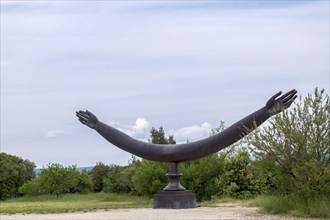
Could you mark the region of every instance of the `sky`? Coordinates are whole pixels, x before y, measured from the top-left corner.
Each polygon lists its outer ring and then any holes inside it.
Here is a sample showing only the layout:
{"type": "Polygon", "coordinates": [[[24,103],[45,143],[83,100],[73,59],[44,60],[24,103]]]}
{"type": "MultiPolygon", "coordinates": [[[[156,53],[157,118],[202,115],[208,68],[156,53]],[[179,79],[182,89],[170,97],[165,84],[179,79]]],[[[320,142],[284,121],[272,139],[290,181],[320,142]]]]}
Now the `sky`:
{"type": "Polygon", "coordinates": [[[59,163],[63,165],[92,166],[99,162],[126,165],[132,155],[108,143],[96,132],[81,124],[74,115],[77,110],[88,110],[94,113],[99,120],[116,128],[139,140],[148,141],[151,127],[163,127],[167,135],[172,134],[178,143],[197,140],[208,137],[212,128],[218,127],[222,120],[228,126],[264,106],[268,99],[279,91],[285,92],[295,88],[302,97],[313,92],[315,87],[323,88],[329,93],[329,1],[183,1],[68,1],[1,1],[1,152],[13,154],[36,163],[37,167],[43,167],[50,163],[59,163]]]}

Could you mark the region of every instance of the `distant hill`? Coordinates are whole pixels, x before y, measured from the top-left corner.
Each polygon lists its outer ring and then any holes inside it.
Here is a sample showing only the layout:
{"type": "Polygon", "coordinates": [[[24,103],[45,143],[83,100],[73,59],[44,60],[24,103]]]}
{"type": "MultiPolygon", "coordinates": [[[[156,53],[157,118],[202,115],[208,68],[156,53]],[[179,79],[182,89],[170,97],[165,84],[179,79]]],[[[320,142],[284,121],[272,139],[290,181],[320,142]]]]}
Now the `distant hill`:
{"type": "MultiPolygon", "coordinates": [[[[84,170],[86,170],[88,172],[92,170],[94,166],[89,166],[87,167],[77,167],[77,168],[80,172],[84,170]]],[[[34,171],[36,175],[40,174],[40,173],[42,169],[43,168],[35,168],[34,171]]]]}

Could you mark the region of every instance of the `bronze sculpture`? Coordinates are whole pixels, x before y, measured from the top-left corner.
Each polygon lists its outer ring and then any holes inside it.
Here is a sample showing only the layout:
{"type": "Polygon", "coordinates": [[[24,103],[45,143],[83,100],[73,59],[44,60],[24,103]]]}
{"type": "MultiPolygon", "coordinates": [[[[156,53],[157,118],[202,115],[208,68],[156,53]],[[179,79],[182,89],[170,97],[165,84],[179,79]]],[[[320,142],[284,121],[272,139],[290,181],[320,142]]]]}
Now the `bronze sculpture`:
{"type": "MultiPolygon", "coordinates": [[[[166,175],[169,177],[170,181],[169,185],[164,190],[165,192],[170,191],[185,191],[185,188],[181,186],[179,179],[181,175],[178,170],[178,163],[185,161],[195,160],[216,152],[236,142],[250,132],[256,127],[260,125],[273,115],[279,113],[285,109],[289,108],[292,103],[297,97],[297,90],[292,90],[281,96],[282,92],[279,92],[269,99],[265,106],[245,117],[218,134],[198,141],[184,144],[169,145],[155,144],[143,142],[132,138],[118,130],[98,120],[95,115],[88,111],[80,111],[75,113],[81,123],[95,130],[107,140],[114,145],[124,150],[142,158],[162,162],[170,162],[171,166],[170,173],[166,175]]],[[[189,205],[182,208],[190,208],[195,205],[189,205]]]]}

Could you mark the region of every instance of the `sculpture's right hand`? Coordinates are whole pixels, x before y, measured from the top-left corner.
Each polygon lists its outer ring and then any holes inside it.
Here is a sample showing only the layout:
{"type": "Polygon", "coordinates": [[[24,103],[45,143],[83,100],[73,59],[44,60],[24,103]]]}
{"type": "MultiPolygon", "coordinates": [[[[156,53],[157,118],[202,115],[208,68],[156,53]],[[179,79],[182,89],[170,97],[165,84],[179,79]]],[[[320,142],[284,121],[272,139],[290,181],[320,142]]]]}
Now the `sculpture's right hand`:
{"type": "Polygon", "coordinates": [[[269,99],[267,103],[266,102],[266,107],[271,115],[275,115],[275,114],[279,113],[285,109],[289,108],[290,106],[297,97],[297,91],[294,89],[281,96],[282,92],[279,92],[269,99]]]}
{"type": "Polygon", "coordinates": [[[76,115],[81,123],[89,127],[94,129],[95,128],[98,121],[97,117],[93,114],[90,112],[86,110],[87,111],[81,111],[80,109],[79,113],[77,110],[76,115]]]}

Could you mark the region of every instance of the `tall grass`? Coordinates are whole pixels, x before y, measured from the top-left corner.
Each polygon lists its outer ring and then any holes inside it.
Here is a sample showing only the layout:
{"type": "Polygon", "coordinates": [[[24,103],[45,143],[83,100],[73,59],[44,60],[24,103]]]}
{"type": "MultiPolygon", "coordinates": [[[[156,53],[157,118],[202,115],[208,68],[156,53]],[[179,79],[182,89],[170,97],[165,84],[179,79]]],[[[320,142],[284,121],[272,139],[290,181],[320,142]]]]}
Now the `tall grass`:
{"type": "Polygon", "coordinates": [[[79,194],[69,194],[57,196],[44,195],[42,196],[28,196],[20,198],[5,201],[1,202],[1,206],[0,213],[14,214],[15,213],[60,213],[80,211],[84,211],[84,212],[97,210],[100,209],[109,210],[107,209],[128,208],[135,208],[152,207],[152,199],[148,197],[144,197],[132,196],[128,194],[95,193],[83,195],[79,194]]]}
{"type": "Polygon", "coordinates": [[[330,197],[324,195],[302,196],[303,195],[289,194],[291,195],[273,196],[259,196],[250,204],[262,207],[263,211],[273,214],[284,214],[291,215],[297,217],[309,217],[326,218],[330,218],[330,197]]]}
{"type": "Polygon", "coordinates": [[[212,200],[204,200],[198,203],[197,202],[197,207],[218,207],[222,205],[223,204],[234,204],[243,205],[243,206],[249,203],[250,200],[246,199],[245,200],[241,199],[226,197],[217,197],[215,196],[210,199],[212,200]]]}

